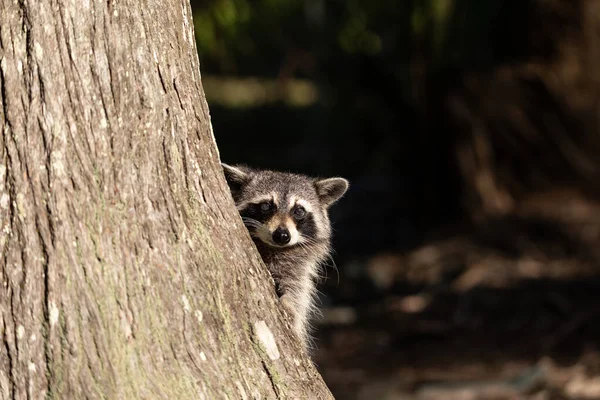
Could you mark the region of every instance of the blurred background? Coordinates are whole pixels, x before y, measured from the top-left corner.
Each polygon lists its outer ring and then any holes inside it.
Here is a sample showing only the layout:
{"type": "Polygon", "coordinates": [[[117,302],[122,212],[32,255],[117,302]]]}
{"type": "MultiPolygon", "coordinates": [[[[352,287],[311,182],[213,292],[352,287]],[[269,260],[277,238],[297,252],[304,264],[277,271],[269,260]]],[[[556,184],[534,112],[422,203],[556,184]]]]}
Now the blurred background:
{"type": "Polygon", "coordinates": [[[192,2],[202,76],[222,161],[323,176],[343,175],[352,182],[348,195],[331,209],[335,232],[335,267],[328,267],[328,280],[321,286],[323,319],[317,324],[315,362],[337,399],[357,399],[600,399],[600,0],[205,0],[192,2]]]}

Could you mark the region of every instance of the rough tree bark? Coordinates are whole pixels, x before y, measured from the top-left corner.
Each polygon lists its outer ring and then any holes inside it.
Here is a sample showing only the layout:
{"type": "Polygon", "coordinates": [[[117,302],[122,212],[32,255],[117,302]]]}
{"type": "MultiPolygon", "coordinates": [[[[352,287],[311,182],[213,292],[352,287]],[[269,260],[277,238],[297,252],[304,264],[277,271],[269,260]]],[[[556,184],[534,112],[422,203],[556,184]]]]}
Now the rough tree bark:
{"type": "Polygon", "coordinates": [[[279,309],[268,275],[238,217],[223,178],[200,78],[189,0],[124,1],[32,0],[2,0],[0,8],[1,126],[0,155],[0,399],[48,398],[169,399],[330,398],[330,393],[286,325],[290,323],[279,309]]]}

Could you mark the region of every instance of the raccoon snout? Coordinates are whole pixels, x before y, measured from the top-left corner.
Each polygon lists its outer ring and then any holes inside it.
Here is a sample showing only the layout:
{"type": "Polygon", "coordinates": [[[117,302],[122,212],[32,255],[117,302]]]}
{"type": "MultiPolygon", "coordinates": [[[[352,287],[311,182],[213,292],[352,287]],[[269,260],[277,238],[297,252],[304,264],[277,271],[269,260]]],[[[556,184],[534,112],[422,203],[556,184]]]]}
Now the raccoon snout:
{"type": "Polygon", "coordinates": [[[291,236],[289,231],[285,228],[279,227],[273,232],[272,237],[273,241],[277,244],[280,245],[284,245],[290,242],[291,236]]]}

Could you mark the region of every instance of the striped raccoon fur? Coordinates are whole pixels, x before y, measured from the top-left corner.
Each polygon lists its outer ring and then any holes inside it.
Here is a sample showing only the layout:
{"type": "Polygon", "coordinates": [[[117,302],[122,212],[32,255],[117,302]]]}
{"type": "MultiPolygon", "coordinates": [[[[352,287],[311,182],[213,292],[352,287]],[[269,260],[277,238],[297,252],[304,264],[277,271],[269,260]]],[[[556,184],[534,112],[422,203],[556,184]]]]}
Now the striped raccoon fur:
{"type": "Polygon", "coordinates": [[[294,331],[307,347],[309,343],[309,319],[315,311],[316,283],[322,263],[330,256],[331,226],[328,214],[328,208],[344,195],[349,185],[348,180],[341,178],[317,179],[298,174],[252,169],[245,166],[222,165],[237,208],[264,262],[275,281],[277,293],[285,310],[292,317],[294,331]]]}

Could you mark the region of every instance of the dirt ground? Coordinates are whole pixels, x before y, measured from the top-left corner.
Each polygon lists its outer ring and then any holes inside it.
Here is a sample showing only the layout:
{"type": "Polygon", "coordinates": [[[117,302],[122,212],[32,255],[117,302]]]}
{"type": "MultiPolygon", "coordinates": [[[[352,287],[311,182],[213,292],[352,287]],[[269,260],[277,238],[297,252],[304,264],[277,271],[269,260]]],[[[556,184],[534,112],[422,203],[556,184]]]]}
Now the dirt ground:
{"type": "Polygon", "coordinates": [[[414,399],[468,400],[573,399],[600,399],[600,208],[597,203],[568,195],[531,200],[509,215],[488,219],[468,228],[454,229],[455,233],[404,254],[384,254],[365,260],[346,261],[340,266],[340,282],[329,278],[329,285],[334,285],[335,300],[323,307],[324,316],[317,330],[315,361],[336,398],[341,400],[414,399]]]}

